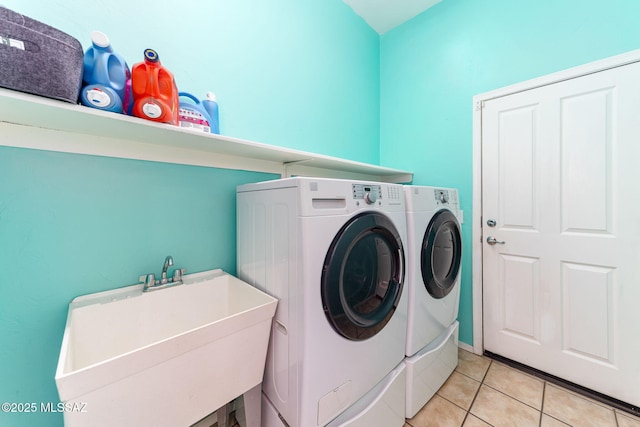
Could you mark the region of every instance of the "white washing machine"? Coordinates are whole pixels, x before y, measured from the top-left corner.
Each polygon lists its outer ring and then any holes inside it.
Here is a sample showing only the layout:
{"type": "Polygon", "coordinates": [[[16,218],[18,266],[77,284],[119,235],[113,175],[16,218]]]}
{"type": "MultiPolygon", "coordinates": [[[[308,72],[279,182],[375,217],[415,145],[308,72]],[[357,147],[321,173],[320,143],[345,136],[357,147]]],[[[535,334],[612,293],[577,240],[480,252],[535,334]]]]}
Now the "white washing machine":
{"type": "Polygon", "coordinates": [[[312,178],[289,178],[239,186],[237,190],[237,215],[238,221],[237,272],[239,277],[279,299],[271,333],[263,386],[263,426],[309,427],[326,425],[370,391],[403,361],[407,319],[407,294],[404,290],[406,225],[404,195],[401,185],[369,182],[312,178]]]}
{"type": "MultiPolygon", "coordinates": [[[[406,336],[407,296],[405,289],[405,263],[406,227],[405,204],[402,186],[395,184],[312,178],[289,178],[239,186],[237,190],[237,272],[239,277],[279,299],[272,329],[263,384],[263,426],[268,427],[281,426],[300,427],[325,426],[371,391],[403,362],[406,336]]],[[[402,411],[403,407],[388,408],[387,400],[381,399],[379,404],[371,405],[370,411],[402,411]]]]}
{"type": "Polygon", "coordinates": [[[451,374],[457,365],[458,329],[457,317],[459,304],[462,251],[461,229],[462,215],[459,205],[458,193],[456,189],[419,186],[404,186],[406,205],[407,231],[408,315],[406,348],[407,386],[407,404],[406,417],[411,418],[424,406],[451,374]]]}

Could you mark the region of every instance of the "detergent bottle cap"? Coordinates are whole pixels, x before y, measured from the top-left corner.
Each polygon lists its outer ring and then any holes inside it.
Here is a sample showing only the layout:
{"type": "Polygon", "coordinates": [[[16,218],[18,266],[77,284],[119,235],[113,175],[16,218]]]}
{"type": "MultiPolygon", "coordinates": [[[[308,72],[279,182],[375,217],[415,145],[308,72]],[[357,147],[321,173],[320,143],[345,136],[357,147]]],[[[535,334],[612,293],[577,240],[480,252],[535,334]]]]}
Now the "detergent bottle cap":
{"type": "Polygon", "coordinates": [[[215,93],[211,92],[207,92],[206,95],[207,100],[217,102],[217,99],[215,93]]]}
{"type": "Polygon", "coordinates": [[[150,62],[154,63],[159,61],[159,57],[156,51],[152,49],[145,49],[144,54],[145,59],[150,62]]]}
{"type": "Polygon", "coordinates": [[[99,31],[94,31],[92,32],[91,33],[91,37],[92,43],[98,47],[105,48],[110,46],[110,42],[108,37],[103,33],[99,31]]]}

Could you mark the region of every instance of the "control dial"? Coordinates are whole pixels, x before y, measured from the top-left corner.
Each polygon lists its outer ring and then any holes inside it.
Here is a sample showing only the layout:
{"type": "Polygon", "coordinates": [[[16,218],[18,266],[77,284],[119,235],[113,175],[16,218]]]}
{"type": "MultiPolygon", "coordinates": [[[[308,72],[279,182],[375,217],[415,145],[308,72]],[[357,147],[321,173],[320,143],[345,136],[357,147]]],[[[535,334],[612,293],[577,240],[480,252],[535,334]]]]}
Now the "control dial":
{"type": "Polygon", "coordinates": [[[371,192],[367,192],[364,196],[364,199],[367,204],[374,204],[377,200],[377,196],[375,193],[371,192]]]}

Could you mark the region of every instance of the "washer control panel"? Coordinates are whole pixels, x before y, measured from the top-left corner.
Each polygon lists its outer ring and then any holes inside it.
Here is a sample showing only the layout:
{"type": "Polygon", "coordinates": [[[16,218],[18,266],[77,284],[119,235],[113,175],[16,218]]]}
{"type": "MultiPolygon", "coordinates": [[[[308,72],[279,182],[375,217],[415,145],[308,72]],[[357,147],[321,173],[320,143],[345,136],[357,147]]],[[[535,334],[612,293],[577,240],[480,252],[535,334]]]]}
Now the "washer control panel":
{"type": "Polygon", "coordinates": [[[449,192],[448,190],[440,189],[435,189],[434,191],[435,199],[438,203],[443,204],[448,204],[449,202],[450,197],[449,192]]]}
{"type": "Polygon", "coordinates": [[[373,204],[381,198],[382,194],[381,185],[357,184],[352,184],[353,198],[357,200],[364,200],[368,204],[373,204]]]}

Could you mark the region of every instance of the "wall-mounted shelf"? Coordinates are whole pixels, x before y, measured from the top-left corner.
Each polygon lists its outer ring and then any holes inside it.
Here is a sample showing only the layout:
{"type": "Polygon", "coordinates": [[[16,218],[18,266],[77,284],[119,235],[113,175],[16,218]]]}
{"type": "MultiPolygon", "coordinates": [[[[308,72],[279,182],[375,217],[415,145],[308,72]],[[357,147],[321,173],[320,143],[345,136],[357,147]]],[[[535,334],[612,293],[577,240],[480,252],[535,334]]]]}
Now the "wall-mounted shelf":
{"type": "Polygon", "coordinates": [[[175,126],[161,124],[132,117],[98,110],[0,88],[0,145],[63,152],[231,169],[247,170],[279,174],[284,177],[298,175],[374,180],[386,182],[410,183],[414,175],[410,172],[389,168],[223,136],[188,131],[175,126]]]}

